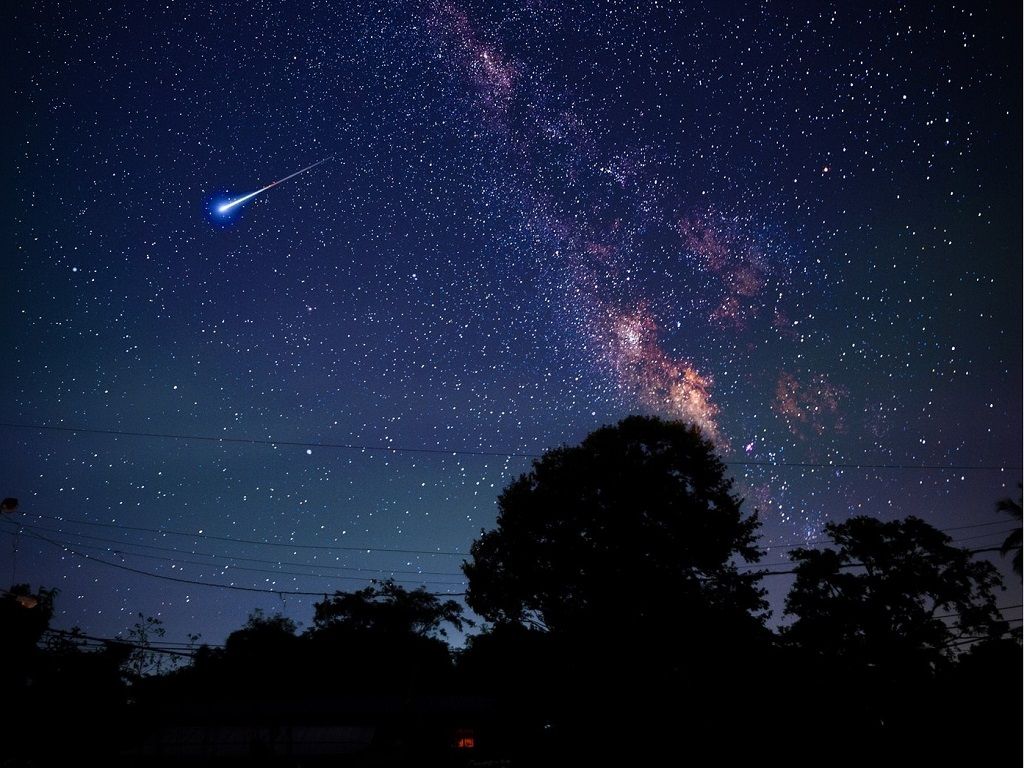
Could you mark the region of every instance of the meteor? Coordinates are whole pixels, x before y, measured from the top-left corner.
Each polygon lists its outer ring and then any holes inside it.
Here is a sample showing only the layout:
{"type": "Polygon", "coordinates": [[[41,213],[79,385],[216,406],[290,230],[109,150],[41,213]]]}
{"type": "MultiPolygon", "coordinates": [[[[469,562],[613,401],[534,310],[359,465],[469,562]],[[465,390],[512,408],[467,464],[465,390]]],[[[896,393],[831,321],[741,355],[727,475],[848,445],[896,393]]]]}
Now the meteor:
{"type": "Polygon", "coordinates": [[[282,183],[318,166],[323,163],[335,158],[330,156],[308,166],[280,179],[273,182],[262,188],[237,198],[225,202],[216,206],[215,211],[221,215],[228,213],[232,209],[240,205],[282,183]]]}

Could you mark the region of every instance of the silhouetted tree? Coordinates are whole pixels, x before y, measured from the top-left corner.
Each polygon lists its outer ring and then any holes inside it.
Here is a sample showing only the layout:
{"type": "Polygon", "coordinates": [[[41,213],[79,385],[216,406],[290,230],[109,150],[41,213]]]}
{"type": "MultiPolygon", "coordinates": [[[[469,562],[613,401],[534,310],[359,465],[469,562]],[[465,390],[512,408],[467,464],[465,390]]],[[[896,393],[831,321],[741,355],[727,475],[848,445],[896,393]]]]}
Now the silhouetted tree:
{"type": "Polygon", "coordinates": [[[53,615],[54,602],[59,590],[42,588],[33,593],[29,584],[19,584],[13,586],[7,591],[0,594],[0,626],[4,627],[0,635],[0,645],[5,659],[12,660],[15,656],[24,664],[26,654],[33,651],[48,627],[53,615]]]}
{"type": "MultiPolygon", "coordinates": [[[[1004,557],[1011,552],[1017,551],[1011,563],[1014,570],[1018,575],[1022,575],[1022,527],[1017,527],[1007,536],[999,550],[1004,557]]],[[[997,501],[997,511],[1006,513],[1019,522],[1022,520],[1022,509],[1021,502],[1016,502],[1009,497],[997,501]]]]}
{"type": "Polygon", "coordinates": [[[137,680],[146,675],[160,675],[165,665],[165,656],[152,646],[158,639],[165,636],[166,630],[163,626],[163,621],[157,617],[147,616],[140,612],[138,616],[138,620],[127,633],[126,641],[132,648],[126,667],[126,671],[131,678],[137,680]]]}
{"type": "Polygon", "coordinates": [[[398,634],[409,634],[427,637],[447,635],[445,623],[461,631],[466,621],[462,616],[463,607],[453,600],[441,600],[421,587],[414,590],[407,590],[390,579],[351,593],[339,592],[321,602],[315,604],[314,627],[321,630],[340,622],[352,630],[398,634]]]}
{"type": "Polygon", "coordinates": [[[446,625],[459,631],[468,623],[462,616],[463,607],[453,600],[443,600],[421,588],[409,591],[390,579],[350,593],[338,592],[315,605],[314,625],[307,634],[311,657],[320,660],[324,674],[349,690],[390,692],[443,687],[451,674],[452,662],[448,647],[441,637],[446,636],[446,625]]]}
{"type": "Polygon", "coordinates": [[[227,651],[236,653],[245,652],[252,648],[286,646],[296,638],[297,624],[291,619],[280,614],[268,615],[261,609],[255,609],[249,616],[244,626],[229,635],[225,645],[227,651]]]}
{"type": "Polygon", "coordinates": [[[978,703],[959,701],[949,694],[947,681],[959,654],[975,642],[997,642],[1008,628],[997,610],[994,591],[1001,585],[998,571],[991,563],[974,559],[969,551],[952,545],[950,537],[917,517],[891,522],[860,516],[824,526],[833,546],[821,549],[796,549],[790,555],[797,562],[795,582],[786,600],[785,612],[797,619],[783,631],[783,638],[804,662],[806,678],[797,684],[802,693],[794,708],[825,744],[854,735],[849,759],[902,756],[926,762],[940,758],[953,745],[923,744],[918,735],[938,722],[956,722],[958,710],[978,703]]]}
{"type": "MultiPolygon", "coordinates": [[[[728,725],[719,715],[733,694],[757,674],[768,639],[760,613],[766,608],[758,574],[739,570],[738,561],[756,562],[761,554],[756,545],[757,513],[746,516],[712,444],[692,425],[635,415],[589,434],[580,445],[548,451],[499,495],[497,527],[475,541],[463,569],[469,580],[467,604],[495,625],[488,640],[474,640],[463,666],[467,673],[519,669],[520,682],[504,692],[511,712],[538,712],[540,731],[564,761],[645,762],[638,750],[656,751],[668,747],[667,739],[710,738],[728,725]],[[517,657],[516,639],[528,644],[531,664],[517,657]]],[[[525,723],[524,732],[538,733],[538,723],[525,723]]]]}
{"type": "Polygon", "coordinates": [[[993,564],[973,559],[969,551],[952,545],[950,537],[917,517],[889,522],[862,516],[824,526],[835,548],[794,550],[790,556],[796,561],[796,581],[786,600],[786,613],[797,619],[785,632],[786,639],[817,655],[842,657],[856,664],[890,667],[911,665],[930,668],[956,654],[954,642],[963,637],[997,638],[1007,629],[997,610],[994,591],[1002,584],[993,564]]]}
{"type": "Polygon", "coordinates": [[[0,690],[13,691],[30,686],[36,659],[38,655],[37,645],[48,628],[53,615],[53,604],[58,591],[41,588],[34,594],[28,584],[17,584],[5,592],[0,593],[0,690]]]}
{"type": "MultiPolygon", "coordinates": [[[[1022,744],[1021,735],[1022,712],[1021,681],[1024,676],[1020,639],[1004,638],[996,641],[973,644],[943,676],[941,694],[952,706],[946,706],[946,717],[928,723],[938,732],[952,734],[961,733],[970,735],[964,742],[964,759],[958,763],[965,766],[977,761],[977,734],[991,735],[984,745],[990,756],[988,762],[993,765],[1015,766],[1022,764],[1022,744]]],[[[947,764],[953,764],[953,756],[946,751],[947,764]]]]}
{"type": "Polygon", "coordinates": [[[127,660],[127,650],[120,646],[108,644],[100,650],[84,651],[81,633],[51,630],[49,625],[53,616],[57,590],[41,588],[33,593],[28,585],[21,584],[0,595],[0,688],[8,705],[0,722],[0,742],[3,746],[4,762],[11,765],[33,765],[68,764],[73,760],[87,763],[101,753],[110,754],[109,729],[101,730],[96,725],[117,722],[122,718],[125,700],[120,668],[127,660]]]}
{"type": "Polygon", "coordinates": [[[437,635],[444,635],[445,625],[460,629],[465,625],[458,602],[440,599],[422,589],[409,591],[389,580],[351,593],[338,592],[316,604],[314,625],[300,635],[293,619],[254,611],[244,626],[229,635],[223,649],[199,648],[191,667],[168,677],[165,685],[153,686],[149,698],[155,703],[173,697],[184,701],[217,699],[255,701],[362,694],[407,694],[412,690],[432,690],[445,684],[453,669],[448,647],[437,635]]]}
{"type": "Polygon", "coordinates": [[[221,680],[229,695],[279,694],[296,689],[297,685],[308,679],[308,675],[300,673],[306,660],[303,651],[304,642],[296,633],[298,627],[290,618],[277,614],[268,615],[257,608],[250,614],[245,625],[228,636],[223,652],[204,653],[201,664],[195,665],[210,680],[221,680]]]}
{"type": "Polygon", "coordinates": [[[536,626],[552,632],[586,632],[618,622],[634,633],[687,625],[697,632],[707,632],[719,621],[742,624],[765,605],[757,574],[737,570],[736,559],[755,563],[761,555],[756,546],[757,512],[745,517],[713,446],[696,427],[649,417],[634,416],[591,433],[579,446],[551,449],[499,495],[497,529],[484,533],[471,547],[472,560],[462,565],[469,580],[467,603],[492,623],[516,622],[536,626]]]}

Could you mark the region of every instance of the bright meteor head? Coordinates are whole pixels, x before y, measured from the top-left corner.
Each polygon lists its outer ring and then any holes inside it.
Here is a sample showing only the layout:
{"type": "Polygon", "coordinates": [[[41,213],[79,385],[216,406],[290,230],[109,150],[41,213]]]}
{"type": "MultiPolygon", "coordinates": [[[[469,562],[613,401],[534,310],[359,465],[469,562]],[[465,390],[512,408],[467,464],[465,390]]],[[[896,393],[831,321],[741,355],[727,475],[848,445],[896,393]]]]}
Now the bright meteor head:
{"type": "Polygon", "coordinates": [[[253,192],[237,198],[227,201],[216,206],[215,210],[220,215],[225,215],[232,209],[244,203],[281,182],[273,182],[272,184],[253,192]]]}
{"type": "Polygon", "coordinates": [[[333,156],[321,160],[273,182],[255,191],[239,197],[215,204],[213,209],[218,216],[225,217],[231,210],[240,205],[276,186],[333,158],[333,156]]]}

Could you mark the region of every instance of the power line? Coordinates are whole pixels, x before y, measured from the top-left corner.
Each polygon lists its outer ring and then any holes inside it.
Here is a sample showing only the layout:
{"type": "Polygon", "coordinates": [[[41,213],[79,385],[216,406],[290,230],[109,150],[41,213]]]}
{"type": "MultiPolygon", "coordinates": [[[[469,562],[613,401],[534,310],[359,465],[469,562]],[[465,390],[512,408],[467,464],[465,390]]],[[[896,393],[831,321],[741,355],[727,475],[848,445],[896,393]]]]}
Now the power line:
{"type": "MultiPolygon", "coordinates": [[[[56,541],[63,546],[73,546],[79,549],[106,552],[124,557],[132,557],[178,564],[201,566],[223,571],[228,570],[255,573],[273,574],[280,576],[292,576],[306,578],[355,581],[364,582],[373,578],[371,577],[335,575],[331,574],[302,573],[294,571],[227,565],[218,565],[213,563],[129,552],[112,552],[106,548],[56,541]]],[[[396,579],[397,584],[464,585],[465,579],[459,582],[449,581],[396,579]]],[[[381,569],[378,573],[385,574],[392,572],[381,569]]]]}
{"type": "MultiPolygon", "coordinates": [[[[969,550],[974,554],[997,552],[1003,552],[1003,546],[997,547],[991,547],[979,549],[969,550]]],[[[1015,547],[1011,547],[1007,552],[1020,550],[1022,548],[1019,546],[1015,547]]]]}
{"type": "Polygon", "coordinates": [[[295,549],[308,549],[332,551],[377,552],[404,554],[414,554],[456,556],[467,556],[469,552],[455,551],[401,549],[396,548],[344,546],[338,545],[318,545],[235,538],[202,533],[194,533],[165,529],[157,529],[126,525],[104,523],[36,514],[37,517],[63,522],[92,526],[187,537],[193,539],[205,539],[228,542],[295,549]]]}
{"type": "MultiPolygon", "coordinates": [[[[1007,516],[1002,518],[980,523],[938,528],[939,531],[946,532],[976,528],[1009,523],[1007,516]]],[[[765,550],[798,548],[816,544],[821,544],[832,543],[832,539],[816,539],[799,542],[792,542],[783,544],[771,545],[765,546],[765,550]]]]}
{"type": "MultiPolygon", "coordinates": [[[[136,574],[173,582],[215,588],[277,595],[282,597],[291,596],[327,596],[325,591],[314,592],[295,590],[280,590],[219,584],[158,574],[113,562],[80,552],[68,545],[28,531],[24,535],[47,543],[84,559],[136,574]]],[[[775,576],[794,575],[798,572],[794,569],[783,571],[764,571],[753,574],[759,578],[775,576]]],[[[456,597],[465,596],[466,592],[456,593],[448,593],[429,592],[430,595],[440,597],[456,597]]],[[[998,547],[968,550],[972,554],[1002,550],[998,547]]],[[[861,563],[840,564],[840,569],[862,567],[861,563]]],[[[278,575],[300,575],[276,571],[271,572],[278,575]]],[[[757,563],[750,567],[760,567],[757,563]]],[[[237,570],[255,570],[239,568],[237,570]]],[[[303,574],[307,577],[312,575],[303,574]]]]}
{"type": "MultiPolygon", "coordinates": [[[[114,554],[138,554],[124,549],[122,547],[134,547],[149,550],[243,562],[301,567],[337,571],[349,571],[353,572],[443,576],[461,576],[461,572],[445,572],[361,567],[357,566],[342,566],[325,563],[314,563],[240,556],[224,553],[220,554],[181,549],[173,547],[166,547],[121,539],[107,538],[26,523],[18,522],[18,526],[37,532],[60,534],[64,536],[116,545],[119,549],[111,550],[114,554]]],[[[216,565],[214,562],[206,565],[216,565]]]]}
{"type": "MultiPolygon", "coordinates": [[[[161,557],[114,549],[113,554],[169,562],[211,567],[223,570],[229,567],[233,570],[257,573],[267,573],[282,576],[363,581],[367,579],[353,576],[333,576],[325,574],[301,573],[286,570],[253,568],[242,566],[226,566],[177,558],[161,557]]],[[[337,570],[350,570],[372,572],[385,575],[389,574],[459,576],[463,574],[452,572],[428,572],[380,569],[348,568],[341,566],[288,562],[184,551],[192,555],[262,563],[337,570]]],[[[43,531],[121,545],[133,546],[177,553],[184,553],[179,549],[108,539],[25,524],[19,524],[29,531],[43,531]]],[[[766,563],[750,563],[737,565],[737,569],[750,570],[785,565],[791,565],[792,561],[778,561],[766,563]]],[[[72,546],[95,551],[112,551],[108,549],[63,541],[51,541],[39,536],[39,538],[70,549],[72,546]]],[[[429,580],[412,581],[399,579],[397,583],[408,583],[442,585],[448,584],[457,585],[465,582],[445,582],[429,580]]],[[[995,531],[984,534],[953,540],[949,543],[956,543],[994,535],[1000,535],[1008,531],[995,531]]],[[[760,576],[795,575],[795,570],[763,572],[760,576]]],[[[944,530],[960,530],[985,526],[993,523],[982,523],[974,525],[956,526],[944,530]]],[[[976,553],[1000,550],[1000,548],[987,548],[971,551],[976,553]]]]}
{"type": "Polygon", "coordinates": [[[225,649],[225,644],[195,643],[188,643],[167,641],[151,640],[143,644],[119,637],[107,638],[84,634],[79,631],[73,631],[48,628],[43,631],[51,635],[56,635],[66,638],[80,647],[88,647],[93,649],[111,644],[149,651],[190,656],[201,647],[205,647],[213,649],[225,649]],[[76,641],[86,641],[80,643],[76,641]]]}
{"type": "MultiPolygon", "coordinates": [[[[324,597],[332,590],[310,591],[270,589],[233,585],[219,584],[158,574],[113,562],[80,552],[69,546],[34,533],[24,533],[28,537],[40,540],[76,556],[87,560],[125,571],[162,580],[199,586],[274,595],[281,597],[295,596],[324,597]]],[[[466,594],[462,593],[427,593],[433,596],[442,597],[457,597],[466,594]]]]}
{"type": "Polygon", "coordinates": [[[938,530],[945,532],[989,526],[1008,522],[1008,517],[1004,517],[981,523],[963,525],[939,528],[938,530]]]}
{"type": "MultiPolygon", "coordinates": [[[[349,443],[331,443],[246,437],[201,435],[184,433],[150,432],[10,422],[0,422],[0,426],[5,428],[129,437],[186,440],[230,444],[256,445],[348,450],[364,452],[413,453],[456,456],[461,455],[502,458],[517,458],[540,459],[543,454],[519,452],[460,448],[455,449],[412,446],[396,446],[349,443]]],[[[960,465],[880,463],[785,462],[765,460],[735,459],[723,459],[724,464],[734,466],[756,466],[786,468],[906,471],[1001,471],[1022,469],[1021,465],[960,465]]]]}
{"type": "MultiPolygon", "coordinates": [[[[1002,529],[972,536],[964,537],[956,539],[950,539],[949,544],[955,544],[987,537],[995,535],[1002,535],[1018,529],[1016,525],[1004,530],[1002,529]]],[[[749,569],[750,568],[767,567],[790,564],[792,560],[788,561],[780,561],[765,563],[751,563],[738,565],[737,568],[749,569]]],[[[807,544],[829,544],[834,543],[830,540],[826,539],[809,542],[807,544]]],[[[1000,548],[995,548],[991,550],[971,550],[975,552],[990,551],[995,551],[1000,548]]],[[[976,526],[961,526],[957,529],[976,526]]],[[[936,529],[942,531],[954,529],[936,529]]],[[[1008,521],[1004,520],[998,522],[1007,523],[1008,521]]]]}
{"type": "MultiPolygon", "coordinates": [[[[264,540],[234,538],[202,533],[194,533],[169,529],[151,528],[112,523],[104,523],[35,513],[35,517],[64,523],[150,533],[164,535],[172,535],[194,539],[204,539],[234,543],[257,545],[293,549],[306,549],[317,550],[431,555],[454,556],[465,557],[471,555],[469,551],[443,550],[418,550],[381,547],[301,544],[292,542],[276,542],[264,540]]],[[[804,542],[795,542],[765,547],[766,551],[803,547],[815,544],[831,543],[831,539],[817,539],[804,542]]],[[[1000,524],[1007,524],[1010,520],[1003,519],[986,522],[937,529],[944,532],[1000,524]]],[[[61,531],[67,535],[82,535],[69,533],[61,531]]],[[[438,573],[433,575],[451,575],[438,573]]]]}
{"type": "MultiPolygon", "coordinates": [[[[1001,638],[1005,636],[1014,634],[1015,630],[1010,629],[996,635],[985,635],[962,638],[947,644],[946,647],[955,647],[983,641],[1001,638]]],[[[1021,621],[1021,619],[1009,619],[1006,623],[1015,623],[1021,621]]]]}
{"type": "MultiPolygon", "coordinates": [[[[754,574],[760,577],[771,576],[795,575],[798,570],[792,569],[784,571],[767,571],[754,574]]],[[[965,550],[970,554],[974,555],[977,554],[993,552],[1002,552],[1002,547],[989,547],[987,548],[971,549],[965,550]]],[[[846,563],[836,566],[841,569],[860,567],[864,567],[864,563],[846,563]]],[[[1016,551],[1022,548],[1018,546],[1010,549],[1009,551],[1016,551]]],[[[760,564],[751,564],[751,567],[760,567],[760,564]]],[[[740,568],[746,566],[736,566],[740,568]]]]}
{"type": "Polygon", "coordinates": [[[83,643],[76,643],[77,646],[84,647],[94,650],[112,645],[124,647],[156,653],[179,656],[190,657],[194,656],[194,651],[159,646],[150,643],[141,644],[118,638],[103,638],[77,633],[68,632],[61,630],[48,629],[44,632],[67,637],[73,642],[77,640],[88,641],[83,643]]]}
{"type": "Polygon", "coordinates": [[[0,427],[46,431],[146,438],[186,440],[221,443],[330,449],[400,453],[419,453],[441,455],[466,455],[505,458],[539,458],[540,454],[533,454],[502,451],[492,451],[469,449],[453,449],[418,447],[407,447],[345,443],[329,443],[228,436],[221,436],[120,430],[6,422],[0,422],[0,427]]]}
{"type": "MultiPolygon", "coordinates": [[[[1013,604],[1015,605],[997,606],[996,610],[1000,612],[1010,610],[1021,608],[1023,604],[1013,604]]],[[[936,619],[955,618],[959,617],[959,613],[951,613],[953,614],[948,614],[933,616],[932,618],[936,619]]]]}
{"type": "Polygon", "coordinates": [[[98,637],[84,634],[79,630],[66,630],[51,628],[45,628],[44,633],[66,637],[72,641],[81,640],[103,643],[113,643],[125,645],[134,645],[138,647],[153,648],[168,648],[179,650],[197,649],[203,646],[216,649],[223,649],[227,646],[223,643],[188,642],[178,641],[148,640],[144,646],[118,636],[111,638],[98,637]]]}

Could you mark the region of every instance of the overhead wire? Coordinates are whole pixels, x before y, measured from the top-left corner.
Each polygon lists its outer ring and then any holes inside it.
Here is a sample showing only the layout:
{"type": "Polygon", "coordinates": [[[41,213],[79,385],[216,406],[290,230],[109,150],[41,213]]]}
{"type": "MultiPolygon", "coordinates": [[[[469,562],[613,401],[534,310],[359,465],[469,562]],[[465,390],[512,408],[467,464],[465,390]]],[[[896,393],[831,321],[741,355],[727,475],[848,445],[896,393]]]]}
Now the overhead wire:
{"type": "Polygon", "coordinates": [[[211,553],[156,545],[133,541],[96,536],[26,523],[18,521],[18,525],[37,532],[59,534],[64,536],[116,545],[118,549],[110,549],[112,553],[136,554],[128,551],[125,547],[132,547],[149,550],[243,562],[301,567],[337,571],[346,571],[372,573],[398,573],[411,575],[458,576],[462,573],[362,567],[335,565],[330,563],[310,562],[301,562],[282,559],[257,558],[226,553],[211,553]]]}
{"type": "MultiPolygon", "coordinates": [[[[198,532],[190,532],[159,528],[151,528],[113,523],[105,523],[72,518],[33,513],[34,517],[65,523],[122,530],[184,537],[196,540],[201,539],[251,545],[274,547],[297,550],[302,549],[329,551],[369,552],[382,553],[457,556],[463,557],[471,555],[469,551],[447,550],[421,550],[368,546],[330,545],[309,544],[228,537],[198,532]]],[[[831,539],[816,539],[807,541],[765,546],[765,550],[798,548],[816,544],[831,543],[831,539]]],[[[974,524],[963,525],[937,529],[943,532],[1010,523],[1007,518],[974,524]]]]}
{"type": "MultiPolygon", "coordinates": [[[[115,544],[173,552],[184,552],[179,549],[111,539],[21,523],[27,527],[31,525],[38,530],[115,544]]],[[[329,545],[307,545],[291,543],[287,545],[277,542],[231,539],[227,537],[212,537],[207,534],[186,534],[182,532],[172,532],[177,535],[237,542],[248,544],[265,544],[273,546],[287,546],[294,549],[321,548],[329,545]]],[[[41,515],[35,516],[65,522],[163,534],[170,532],[163,529],[153,529],[107,524],[41,515]]],[[[288,564],[301,567],[393,573],[404,572],[397,569],[371,569],[323,564],[289,562],[288,564]]],[[[225,554],[221,555],[184,550],[187,554],[270,564],[283,564],[281,560],[270,560],[225,554]]],[[[804,542],[766,547],[766,551],[801,547],[816,544],[832,543],[829,538],[804,542]]],[[[998,524],[1008,524],[1007,519],[937,529],[943,531],[964,530],[998,524]]],[[[1015,527],[974,536],[951,539],[953,544],[1011,532],[1015,527]]],[[[788,564],[793,561],[777,561],[766,563],[747,563],[736,566],[742,569],[754,569],[788,564]]],[[[397,552],[409,553],[409,550],[399,550],[363,547],[341,547],[349,551],[397,552]]],[[[423,575],[456,576],[455,572],[403,571],[408,574],[423,575]]],[[[421,550],[417,554],[435,554],[434,550],[421,550]]],[[[468,556],[468,552],[452,553],[468,556]]]]}
{"type": "Polygon", "coordinates": [[[39,514],[35,514],[40,518],[89,526],[111,528],[122,530],[152,533],[199,539],[293,549],[304,549],[334,551],[369,552],[453,556],[465,556],[470,553],[459,551],[427,550],[362,546],[301,544],[293,542],[284,542],[228,537],[203,533],[196,533],[167,529],[158,529],[136,526],[71,519],[39,514]]]}
{"type": "MultiPolygon", "coordinates": [[[[517,458],[540,459],[544,454],[502,450],[379,445],[355,443],[337,443],[230,436],[203,435],[186,433],[158,432],[2,421],[1,428],[144,438],[186,440],[217,443],[349,450],[364,452],[412,453],[455,456],[460,455],[502,458],[517,458]]],[[[722,463],[731,466],[753,466],[856,470],[921,471],[1002,471],[1023,469],[1020,465],[995,465],[989,464],[971,465],[888,463],[787,462],[733,458],[723,458],[722,463]]]]}
{"type": "Polygon", "coordinates": [[[129,639],[118,637],[107,638],[90,635],[75,631],[46,628],[43,633],[64,637],[76,645],[80,645],[79,641],[87,641],[81,645],[93,648],[101,647],[107,645],[120,645],[148,651],[175,653],[181,652],[185,655],[191,656],[194,651],[203,646],[210,648],[223,649],[225,644],[191,643],[151,640],[141,643],[129,639]]]}
{"type": "MultiPolygon", "coordinates": [[[[274,595],[281,597],[296,596],[325,597],[330,590],[305,591],[301,590],[287,590],[272,588],[249,587],[233,584],[219,584],[163,574],[158,574],[111,561],[81,552],[74,548],[35,533],[26,532],[22,535],[45,542],[80,558],[121,570],[166,581],[205,587],[274,595]]],[[[442,597],[457,597],[466,593],[440,592],[427,594],[442,597]]],[[[367,581],[372,582],[377,580],[369,579],[367,581]]]]}
{"type": "MultiPolygon", "coordinates": [[[[954,544],[980,539],[995,535],[1003,535],[1017,529],[1017,526],[989,532],[972,536],[951,539],[949,543],[954,544]]],[[[770,567],[789,564],[794,561],[780,561],[764,563],[747,563],[736,566],[742,569],[755,569],[761,567],[770,567]]],[[[825,544],[829,544],[834,543],[830,540],[826,539],[808,543],[825,544]]],[[[984,551],[996,551],[994,550],[972,550],[977,552],[984,551]]],[[[1009,521],[1004,520],[999,522],[1007,523],[1009,521]]],[[[942,531],[952,529],[936,529],[942,531]]],[[[964,527],[957,527],[961,529],[964,527]]]]}
{"type": "MultiPolygon", "coordinates": [[[[767,551],[774,549],[788,549],[799,548],[811,545],[818,544],[832,543],[832,539],[815,539],[801,542],[793,542],[782,544],[767,545],[763,548],[767,551]]],[[[969,529],[1009,523],[1007,516],[1002,518],[980,523],[953,526],[938,528],[937,530],[944,532],[969,529]]]]}
{"type": "MultiPolygon", "coordinates": [[[[281,596],[325,596],[327,592],[319,591],[284,590],[250,587],[232,584],[220,584],[155,573],[113,562],[81,552],[64,542],[56,541],[32,532],[23,532],[21,535],[40,540],[87,560],[152,578],[200,586],[250,592],[256,592],[281,596]]],[[[796,575],[797,569],[781,571],[762,571],[752,574],[759,578],[773,576],[796,575]]],[[[435,596],[453,597],[464,596],[466,592],[436,592],[431,594],[435,596]]],[[[971,554],[1002,550],[997,547],[968,550],[971,554]]],[[[279,571],[270,571],[275,575],[289,575],[307,577],[312,574],[297,574],[279,571]]],[[[842,569],[864,566],[859,563],[849,563],[838,566],[842,569]]],[[[438,582],[419,581],[418,584],[432,583],[439,586],[438,582]]],[[[232,570],[255,570],[238,567],[232,570]]],[[[372,583],[379,579],[365,579],[372,583]]],[[[755,567],[761,567],[757,564],[750,564],[755,567]]],[[[200,565],[208,565],[204,563],[196,563],[200,565]]]]}
{"type": "MultiPolygon", "coordinates": [[[[160,560],[219,568],[223,570],[225,566],[171,558],[162,558],[129,552],[123,548],[132,546],[181,553],[180,549],[94,537],[88,535],[19,523],[26,528],[81,538],[96,540],[119,545],[121,548],[111,553],[129,555],[147,559],[160,560]]],[[[317,578],[337,578],[341,580],[361,580],[360,577],[348,576],[333,577],[325,574],[302,574],[291,571],[251,568],[244,566],[231,566],[231,570],[317,578]]],[[[407,571],[400,569],[375,569],[354,568],[350,570],[388,574],[454,576],[462,576],[454,572],[439,572],[407,571]]],[[[282,561],[240,557],[226,554],[222,555],[203,553],[185,550],[186,554],[247,562],[258,562],[266,564],[283,565],[282,561]]],[[[779,566],[791,565],[792,561],[777,561],[766,563],[745,563],[737,565],[738,570],[748,571],[779,566]]],[[[345,566],[333,566],[329,564],[316,564],[288,562],[289,566],[309,568],[320,568],[334,570],[349,568],[345,566]]],[[[1010,528],[1005,530],[994,531],[983,534],[951,540],[953,544],[1005,533],[1016,529],[1010,528]]],[[[963,530],[993,524],[988,522],[971,525],[955,526],[945,530],[963,530]]],[[[765,576],[789,575],[796,571],[763,572],[765,576]]],[[[416,583],[440,585],[450,583],[425,580],[416,583]]],[[[980,552],[999,551],[1000,546],[973,551],[980,552]]],[[[103,549],[77,544],[80,549],[103,549]]],[[[151,533],[164,532],[159,529],[148,529],[151,533]]],[[[821,540],[821,543],[829,543],[829,540],[821,540]]],[[[59,542],[65,545],[69,542],[59,542]]],[[[302,548],[301,544],[295,548],[302,548]]]]}
{"type": "MultiPolygon", "coordinates": [[[[69,544],[65,542],[56,542],[66,546],[73,546],[78,549],[105,552],[123,557],[130,557],[184,565],[196,565],[221,571],[222,576],[228,571],[235,572],[258,573],[308,578],[365,582],[383,578],[363,576],[352,576],[328,574],[302,573],[294,571],[230,565],[220,565],[213,563],[137,553],[125,552],[112,552],[106,548],[76,544],[69,544]]],[[[426,579],[421,580],[403,579],[394,579],[397,584],[459,585],[465,585],[465,578],[460,581],[441,581],[426,579]]],[[[378,572],[383,574],[394,573],[382,569],[378,572]]]]}
{"type": "MultiPolygon", "coordinates": [[[[754,574],[760,577],[767,576],[795,575],[799,572],[795,569],[783,571],[769,571],[757,572],[754,574]]],[[[988,548],[967,549],[966,551],[972,555],[995,552],[1002,552],[1004,547],[986,547],[988,548]]],[[[864,563],[853,562],[841,564],[836,567],[843,569],[861,567],[865,567],[864,563]]],[[[1016,551],[1021,549],[1021,546],[1011,547],[1009,551],[1016,551]]]]}

